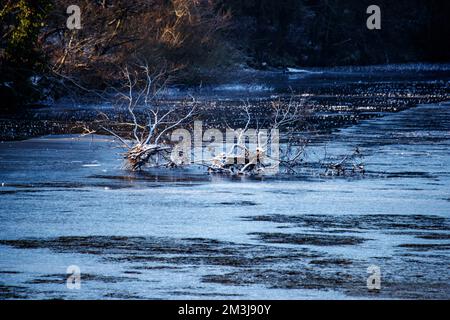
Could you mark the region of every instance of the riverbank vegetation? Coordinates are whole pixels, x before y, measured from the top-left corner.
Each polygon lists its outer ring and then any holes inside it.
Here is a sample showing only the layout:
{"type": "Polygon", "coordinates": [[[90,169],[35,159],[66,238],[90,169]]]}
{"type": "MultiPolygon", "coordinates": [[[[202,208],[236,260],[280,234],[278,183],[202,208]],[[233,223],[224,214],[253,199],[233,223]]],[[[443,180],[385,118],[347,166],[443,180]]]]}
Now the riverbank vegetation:
{"type": "Polygon", "coordinates": [[[81,93],[101,92],[109,88],[120,89],[125,80],[119,71],[125,67],[135,74],[143,62],[151,68],[152,73],[163,75],[159,83],[198,85],[213,81],[223,81],[226,69],[249,67],[259,69],[310,66],[358,65],[424,61],[448,61],[450,53],[444,48],[450,32],[446,18],[450,8],[448,1],[399,0],[394,3],[384,0],[377,3],[382,8],[382,29],[375,31],[366,29],[366,7],[372,3],[358,0],[282,1],[262,0],[241,1],[233,0],[127,0],[79,1],[82,28],[71,30],[66,27],[67,8],[74,1],[64,0],[5,0],[0,11],[0,64],[1,68],[0,89],[4,109],[31,103],[48,98],[57,98],[75,90],[81,93]]]}

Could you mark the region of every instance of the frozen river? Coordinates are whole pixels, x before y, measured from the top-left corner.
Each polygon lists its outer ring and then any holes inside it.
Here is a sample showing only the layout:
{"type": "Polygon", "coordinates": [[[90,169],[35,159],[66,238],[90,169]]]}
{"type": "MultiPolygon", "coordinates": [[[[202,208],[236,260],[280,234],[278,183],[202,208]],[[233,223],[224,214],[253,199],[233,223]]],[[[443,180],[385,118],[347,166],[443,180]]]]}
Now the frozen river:
{"type": "Polygon", "coordinates": [[[367,175],[356,178],[326,178],[306,171],[300,178],[234,179],[214,177],[202,173],[185,171],[133,174],[122,170],[119,152],[108,137],[50,136],[0,144],[0,298],[41,298],[86,299],[109,298],[192,299],[211,298],[215,299],[382,298],[450,298],[450,104],[422,105],[376,119],[371,119],[322,137],[307,148],[313,162],[327,148],[327,154],[345,155],[358,145],[365,156],[367,175]],[[381,270],[381,290],[373,292],[366,289],[367,269],[372,264],[381,270]],[[79,266],[81,273],[81,289],[66,288],[66,268],[71,265],[79,266]]]}

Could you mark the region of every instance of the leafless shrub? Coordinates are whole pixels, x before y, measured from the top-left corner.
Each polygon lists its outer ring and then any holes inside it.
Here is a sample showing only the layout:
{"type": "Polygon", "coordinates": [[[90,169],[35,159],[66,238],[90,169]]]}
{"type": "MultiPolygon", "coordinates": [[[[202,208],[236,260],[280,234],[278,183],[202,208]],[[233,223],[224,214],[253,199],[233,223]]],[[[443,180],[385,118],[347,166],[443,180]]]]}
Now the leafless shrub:
{"type": "Polygon", "coordinates": [[[122,80],[118,75],[117,66],[132,68],[137,59],[145,59],[152,72],[157,72],[163,65],[166,71],[165,76],[181,76],[192,73],[193,65],[221,63],[226,54],[221,53],[220,32],[229,24],[230,12],[216,9],[214,2],[206,0],[153,0],[83,1],[79,4],[82,16],[82,30],[70,30],[65,28],[66,8],[74,2],[70,0],[54,0],[54,10],[50,13],[49,22],[40,35],[40,39],[45,53],[50,58],[50,67],[57,76],[64,76],[64,80],[76,79],[77,84],[91,89],[96,87],[113,85],[122,80]]]}
{"type": "Polygon", "coordinates": [[[212,173],[221,173],[243,175],[262,175],[267,173],[281,170],[290,173],[296,173],[295,168],[299,167],[302,163],[302,157],[306,144],[306,140],[298,139],[298,136],[294,129],[299,122],[305,121],[305,112],[304,101],[294,104],[292,97],[287,104],[279,102],[272,103],[272,109],[267,118],[262,121],[265,127],[261,127],[259,119],[252,119],[250,103],[246,101],[241,108],[247,120],[244,128],[234,130],[229,127],[228,129],[233,130],[237,137],[236,143],[232,144],[226,152],[221,152],[210,160],[208,166],[208,171],[212,173]],[[255,138],[256,142],[254,148],[247,146],[244,139],[250,131],[255,138]],[[268,149],[269,144],[276,148],[276,154],[269,154],[268,149]],[[249,126],[252,122],[256,124],[256,129],[250,130],[249,126]],[[283,130],[283,142],[280,144],[280,130],[283,130]]]}
{"type": "MultiPolygon", "coordinates": [[[[173,146],[169,136],[172,130],[187,122],[195,113],[197,103],[193,97],[188,101],[184,101],[182,105],[170,107],[165,106],[161,107],[155,103],[155,99],[164,86],[158,81],[164,77],[163,72],[151,73],[148,64],[143,64],[138,67],[146,80],[141,82],[142,75],[135,72],[131,73],[127,66],[121,71],[125,82],[124,90],[116,90],[118,99],[126,110],[131,120],[126,122],[111,121],[106,114],[102,114],[103,118],[97,121],[99,131],[104,131],[114,136],[125,151],[123,155],[125,159],[125,167],[130,170],[135,171],[141,170],[144,166],[175,166],[179,165],[170,157],[173,146]],[[121,135],[113,128],[126,128],[125,135],[121,135]]],[[[85,133],[89,134],[95,131],[85,127],[85,133]]]]}

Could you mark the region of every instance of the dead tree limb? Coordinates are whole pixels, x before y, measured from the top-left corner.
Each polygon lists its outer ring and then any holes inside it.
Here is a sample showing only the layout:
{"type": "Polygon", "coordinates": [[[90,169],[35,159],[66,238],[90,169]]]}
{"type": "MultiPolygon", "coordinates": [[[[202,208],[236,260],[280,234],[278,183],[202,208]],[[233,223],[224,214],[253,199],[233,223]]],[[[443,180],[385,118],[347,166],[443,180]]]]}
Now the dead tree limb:
{"type": "Polygon", "coordinates": [[[162,85],[158,82],[163,76],[164,70],[155,73],[151,73],[148,64],[145,63],[139,66],[141,74],[133,74],[127,66],[122,70],[125,81],[125,90],[116,92],[119,99],[126,102],[126,109],[127,113],[131,119],[125,122],[115,122],[107,121],[110,127],[114,125],[123,127],[132,126],[132,130],[129,136],[124,137],[105,125],[101,125],[100,128],[118,139],[121,145],[126,150],[123,154],[125,161],[125,168],[134,171],[139,171],[145,166],[160,166],[163,159],[166,161],[165,165],[172,166],[178,165],[171,160],[170,155],[173,147],[168,137],[169,131],[178,127],[183,124],[194,115],[197,104],[196,100],[192,96],[190,101],[185,101],[181,107],[160,107],[154,101],[162,89],[162,85]],[[139,80],[143,78],[143,83],[139,80]]]}

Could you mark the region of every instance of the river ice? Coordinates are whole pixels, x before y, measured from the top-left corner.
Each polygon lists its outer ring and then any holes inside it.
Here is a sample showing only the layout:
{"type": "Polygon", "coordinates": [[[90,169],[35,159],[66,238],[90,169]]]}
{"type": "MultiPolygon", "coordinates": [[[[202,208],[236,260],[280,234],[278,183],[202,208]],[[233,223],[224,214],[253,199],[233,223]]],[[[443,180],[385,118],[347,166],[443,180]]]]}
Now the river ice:
{"type": "Polygon", "coordinates": [[[307,170],[298,178],[236,179],[214,177],[195,171],[168,171],[131,174],[122,169],[119,151],[109,137],[48,136],[0,144],[0,298],[62,298],[66,299],[117,298],[193,299],[200,298],[278,299],[317,298],[331,299],[386,298],[450,298],[449,252],[450,248],[450,104],[422,105],[376,119],[365,120],[356,125],[323,136],[308,147],[311,163],[320,158],[326,145],[327,155],[339,157],[358,145],[366,157],[366,176],[354,178],[324,177],[307,170]],[[372,264],[381,269],[381,290],[374,292],[366,289],[367,269],[372,264]],[[75,264],[81,269],[81,290],[71,290],[66,287],[66,268],[75,264]]]}

